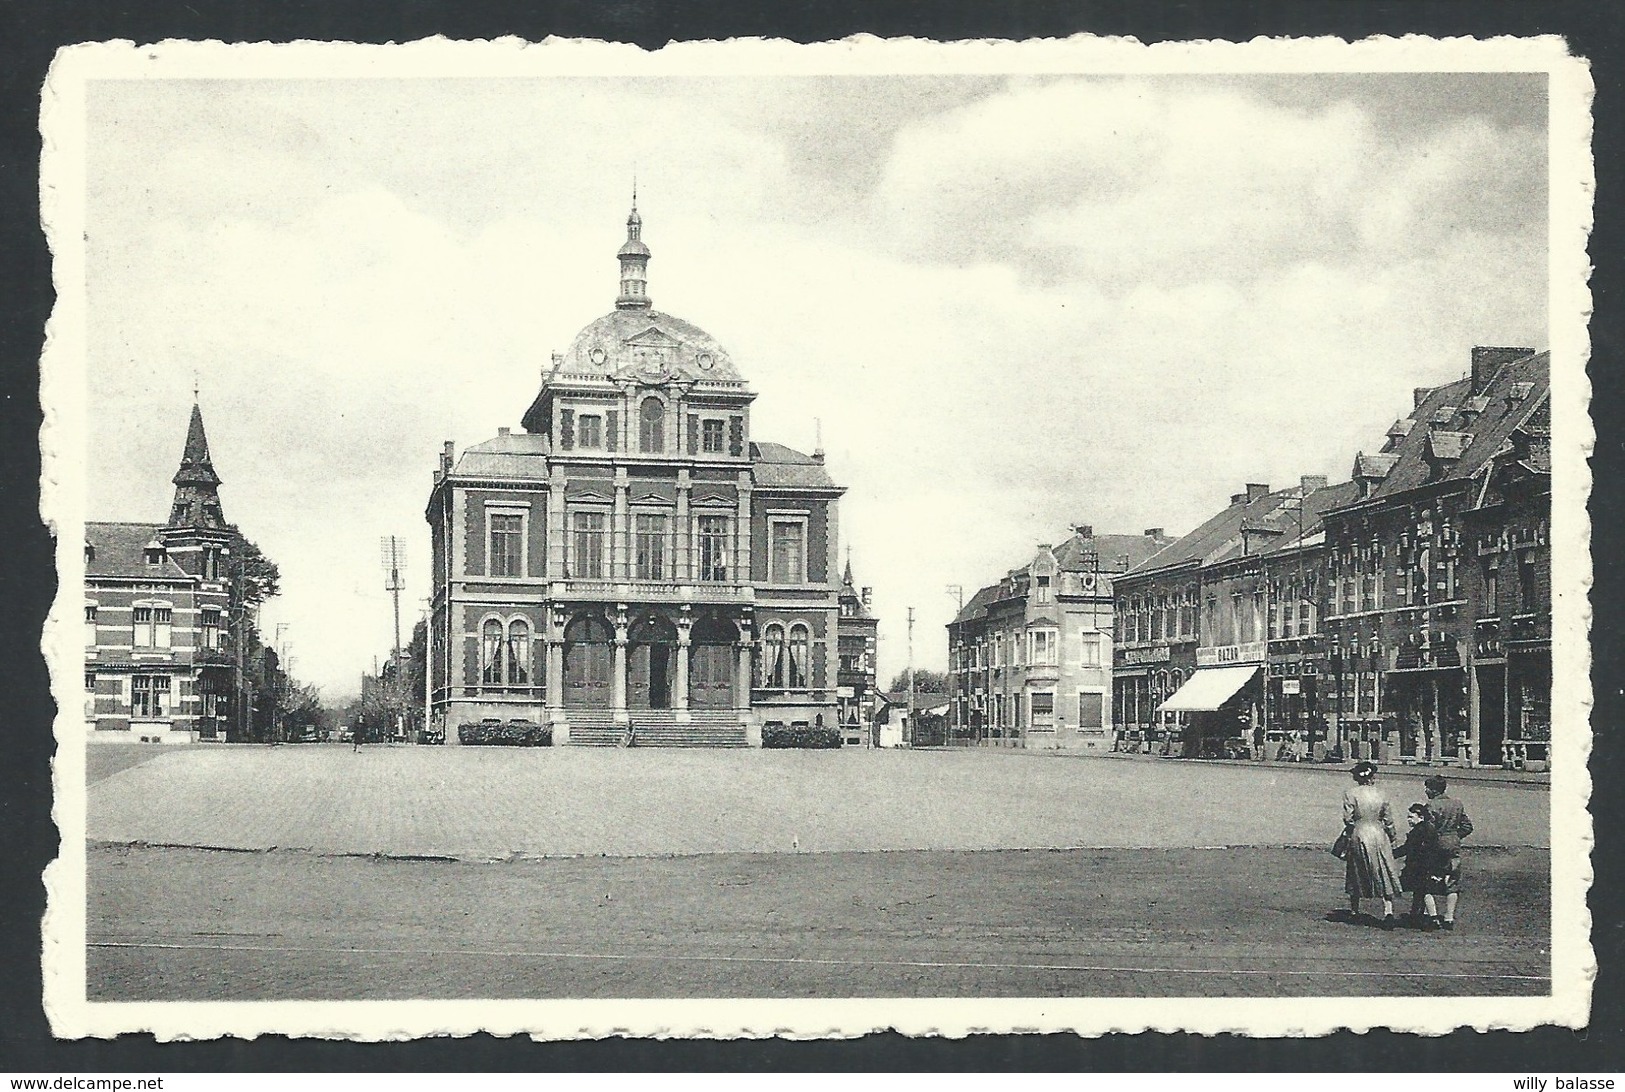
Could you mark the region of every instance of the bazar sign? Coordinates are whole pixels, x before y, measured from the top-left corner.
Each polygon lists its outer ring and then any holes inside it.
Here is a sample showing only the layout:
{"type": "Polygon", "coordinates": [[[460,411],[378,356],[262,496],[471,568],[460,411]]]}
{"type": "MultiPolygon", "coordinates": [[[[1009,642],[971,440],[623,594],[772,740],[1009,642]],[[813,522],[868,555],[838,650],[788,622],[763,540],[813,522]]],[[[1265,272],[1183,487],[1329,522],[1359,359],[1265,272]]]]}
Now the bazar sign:
{"type": "Polygon", "coordinates": [[[1171,659],[1171,649],[1165,645],[1160,647],[1137,649],[1125,649],[1123,652],[1124,664],[1133,665],[1167,662],[1171,659]]]}
{"type": "Polygon", "coordinates": [[[1265,642],[1256,641],[1234,645],[1199,647],[1197,651],[1197,662],[1199,667],[1218,666],[1230,664],[1238,664],[1263,661],[1265,657],[1265,642]]]}

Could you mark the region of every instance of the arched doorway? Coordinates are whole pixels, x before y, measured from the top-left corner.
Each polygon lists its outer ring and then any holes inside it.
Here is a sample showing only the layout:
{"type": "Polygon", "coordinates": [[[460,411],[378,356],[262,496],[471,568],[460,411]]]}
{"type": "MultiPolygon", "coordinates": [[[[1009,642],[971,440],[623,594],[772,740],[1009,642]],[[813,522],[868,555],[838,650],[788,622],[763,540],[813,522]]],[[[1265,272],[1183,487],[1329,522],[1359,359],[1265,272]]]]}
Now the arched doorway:
{"type": "Polygon", "coordinates": [[[634,709],[668,709],[672,707],[672,678],[677,636],[675,626],[658,612],[652,612],[637,619],[629,630],[628,705],[634,709]]]}
{"type": "Polygon", "coordinates": [[[720,709],[733,707],[738,631],[734,623],[715,615],[706,615],[695,623],[691,635],[690,705],[697,709],[720,709]]]}
{"type": "Polygon", "coordinates": [[[613,700],[611,683],[613,634],[609,625],[602,617],[584,616],[574,618],[565,629],[564,658],[564,702],[567,707],[610,707],[613,700]]]}

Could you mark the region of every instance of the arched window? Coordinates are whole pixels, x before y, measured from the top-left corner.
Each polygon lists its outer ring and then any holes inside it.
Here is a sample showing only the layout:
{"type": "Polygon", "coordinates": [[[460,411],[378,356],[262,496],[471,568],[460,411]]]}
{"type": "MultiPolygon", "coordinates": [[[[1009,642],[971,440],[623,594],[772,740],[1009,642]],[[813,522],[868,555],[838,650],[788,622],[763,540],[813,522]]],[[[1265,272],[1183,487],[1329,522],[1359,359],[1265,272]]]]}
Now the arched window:
{"type": "Polygon", "coordinates": [[[805,689],[809,684],[810,632],[804,624],[796,624],[790,628],[788,687],[794,689],[805,689]]]}
{"type": "Polygon", "coordinates": [[[481,649],[481,681],[487,685],[500,685],[502,676],[503,624],[496,619],[488,619],[483,623],[481,649]]]}
{"type": "Polygon", "coordinates": [[[762,667],[762,686],[770,688],[783,688],[785,672],[784,663],[784,631],[782,626],[774,622],[764,629],[762,667]]]}
{"type": "Polygon", "coordinates": [[[515,619],[509,624],[507,642],[506,671],[506,684],[513,686],[529,685],[530,646],[530,628],[528,622],[522,619],[515,619]]]}
{"type": "Polygon", "coordinates": [[[640,420],[640,451],[648,453],[659,453],[665,451],[664,436],[664,425],[665,407],[659,398],[648,397],[641,403],[639,416],[640,420]]]}

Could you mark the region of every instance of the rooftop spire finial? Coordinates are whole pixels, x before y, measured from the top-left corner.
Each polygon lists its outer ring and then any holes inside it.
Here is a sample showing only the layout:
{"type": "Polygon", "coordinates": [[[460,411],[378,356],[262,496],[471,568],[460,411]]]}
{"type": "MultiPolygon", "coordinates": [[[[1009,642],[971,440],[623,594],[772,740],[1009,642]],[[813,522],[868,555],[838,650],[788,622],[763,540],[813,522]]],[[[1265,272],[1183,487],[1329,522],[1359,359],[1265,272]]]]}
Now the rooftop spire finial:
{"type": "Polygon", "coordinates": [[[647,294],[647,264],[651,255],[648,246],[641,241],[641,218],[636,205],[636,177],[634,169],[632,205],[627,222],[627,238],[617,255],[620,265],[620,290],[616,303],[617,310],[649,310],[653,304],[647,294]]]}

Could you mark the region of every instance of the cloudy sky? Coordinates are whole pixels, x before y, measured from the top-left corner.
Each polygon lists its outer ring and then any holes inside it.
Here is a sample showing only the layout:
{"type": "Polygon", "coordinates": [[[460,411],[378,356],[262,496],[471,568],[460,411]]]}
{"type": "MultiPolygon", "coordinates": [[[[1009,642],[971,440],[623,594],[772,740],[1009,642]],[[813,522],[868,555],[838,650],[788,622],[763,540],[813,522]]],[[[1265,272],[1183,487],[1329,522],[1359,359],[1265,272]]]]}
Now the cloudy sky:
{"type": "Polygon", "coordinates": [[[729,349],[756,392],[754,436],[811,450],[819,420],[832,474],[849,488],[841,518],[859,581],[875,587],[885,677],[904,663],[906,607],[916,607],[915,662],[943,667],[951,583],[971,592],[1083,521],[1100,531],[1189,530],[1250,480],[1282,485],[1310,472],[1345,478],[1355,450],[1375,448],[1416,387],[1459,378],[1474,344],[1546,346],[1546,76],[1401,74],[1361,76],[596,78],[415,80],[107,81],[89,85],[86,208],[90,519],[160,520],[167,509],[196,375],[226,512],[281,565],[284,589],[262,621],[284,624],[296,674],[339,699],[392,643],[377,541],[391,532],[409,540],[407,623],[428,595],[426,501],[441,441],[464,447],[518,424],[552,352],[612,305],[632,173],[637,173],[655,306],[706,328],[729,349]]]}

